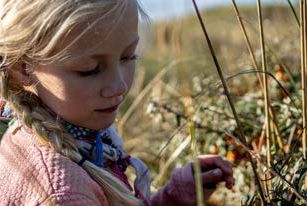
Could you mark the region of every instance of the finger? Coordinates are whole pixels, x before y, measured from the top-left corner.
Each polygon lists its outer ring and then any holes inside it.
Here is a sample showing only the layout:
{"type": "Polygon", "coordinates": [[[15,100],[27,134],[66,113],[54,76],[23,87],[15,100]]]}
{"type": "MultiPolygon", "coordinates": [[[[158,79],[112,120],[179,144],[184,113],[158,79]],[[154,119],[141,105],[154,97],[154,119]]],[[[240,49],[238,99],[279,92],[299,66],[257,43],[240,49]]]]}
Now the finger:
{"type": "Polygon", "coordinates": [[[217,169],[211,170],[202,174],[202,179],[203,187],[204,189],[213,190],[216,188],[216,184],[225,181],[226,185],[227,188],[231,190],[234,185],[234,178],[231,176],[229,176],[225,177],[222,171],[218,167],[217,169]]]}
{"type": "Polygon", "coordinates": [[[230,164],[227,161],[223,160],[220,156],[202,155],[204,156],[199,156],[197,157],[200,162],[200,164],[203,172],[204,171],[205,171],[216,168],[217,167],[221,169],[225,175],[227,175],[232,176],[233,174],[232,168],[230,164]]]}
{"type": "Polygon", "coordinates": [[[230,189],[234,186],[235,181],[233,177],[231,176],[227,176],[229,177],[224,178],[225,180],[226,186],[229,190],[230,189]]]}
{"type": "Polygon", "coordinates": [[[223,179],[223,171],[222,173],[221,169],[217,168],[218,169],[215,169],[208,171],[204,173],[202,173],[202,181],[203,185],[208,185],[213,183],[216,184],[222,181],[223,179]]]}
{"type": "Polygon", "coordinates": [[[200,162],[202,169],[207,170],[213,169],[216,168],[216,161],[221,158],[220,156],[216,155],[201,155],[196,158],[200,161],[200,162]]]}

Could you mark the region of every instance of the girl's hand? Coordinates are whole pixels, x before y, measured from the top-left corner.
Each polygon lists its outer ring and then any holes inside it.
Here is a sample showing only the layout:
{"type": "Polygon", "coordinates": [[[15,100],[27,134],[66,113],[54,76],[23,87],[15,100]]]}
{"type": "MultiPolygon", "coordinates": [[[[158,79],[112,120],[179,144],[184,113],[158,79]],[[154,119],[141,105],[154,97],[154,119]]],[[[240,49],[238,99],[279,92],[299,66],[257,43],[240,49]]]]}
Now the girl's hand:
{"type": "MultiPolygon", "coordinates": [[[[196,206],[196,198],[195,181],[193,168],[193,164],[194,163],[190,162],[183,167],[177,168],[173,171],[172,176],[169,182],[160,190],[156,194],[152,196],[150,202],[150,206],[162,205],[179,206],[196,206]]],[[[233,173],[232,168],[228,162],[224,160],[219,156],[213,155],[202,155],[197,157],[200,163],[201,169],[201,175],[203,187],[203,191],[204,201],[207,201],[214,190],[217,184],[221,182],[226,182],[226,186],[229,190],[233,187],[234,183],[233,173]]]]}
{"type": "MultiPolygon", "coordinates": [[[[202,184],[203,184],[204,199],[207,200],[214,191],[216,187],[217,184],[221,182],[225,182],[228,189],[230,189],[233,187],[234,183],[233,173],[231,165],[226,161],[221,158],[220,156],[212,155],[202,155],[197,157],[200,163],[201,171],[202,184]]],[[[194,175],[194,170],[192,165],[192,171],[194,175]]]]}

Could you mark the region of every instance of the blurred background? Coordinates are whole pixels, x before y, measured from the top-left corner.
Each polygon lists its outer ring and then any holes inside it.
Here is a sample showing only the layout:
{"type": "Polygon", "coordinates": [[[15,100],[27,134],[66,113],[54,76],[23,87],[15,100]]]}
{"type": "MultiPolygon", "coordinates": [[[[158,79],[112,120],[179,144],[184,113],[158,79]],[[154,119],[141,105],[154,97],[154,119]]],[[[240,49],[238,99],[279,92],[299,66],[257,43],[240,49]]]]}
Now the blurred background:
{"type": "MultiPolygon", "coordinates": [[[[190,14],[194,11],[191,0],[167,0],[169,1],[161,0],[142,0],[138,2],[140,2],[147,13],[154,21],[163,21],[168,20],[172,18],[176,18],[181,17],[185,15],[190,14]]],[[[231,0],[197,0],[198,6],[202,9],[208,9],[214,7],[218,7],[232,4],[231,3],[231,0]]],[[[237,3],[241,5],[251,5],[257,2],[254,0],[238,0],[237,3]]],[[[260,2],[266,4],[271,3],[286,3],[286,1],[276,0],[264,0],[260,2]]]]}
{"type": "MultiPolygon", "coordinates": [[[[118,130],[125,140],[125,146],[127,151],[145,161],[150,167],[153,179],[152,191],[156,191],[168,181],[174,168],[183,166],[200,154],[219,154],[233,165],[236,184],[232,191],[227,191],[222,183],[207,205],[259,205],[259,190],[256,186],[251,166],[247,159],[246,151],[233,137],[238,135],[238,129],[223,90],[220,85],[220,81],[191,0],[140,0],[141,5],[151,20],[142,22],[140,31],[142,40],[139,49],[140,58],[133,87],[125,103],[121,108],[117,122],[118,130]]],[[[236,0],[238,8],[255,59],[253,60],[234,9],[233,0],[197,0],[203,18],[219,63],[226,79],[246,137],[248,146],[253,152],[259,154],[264,161],[270,156],[272,163],[281,168],[278,172],[290,182],[307,199],[307,184],[302,183],[307,169],[302,157],[302,150],[300,134],[302,133],[300,74],[301,53],[300,48],[299,1],[291,0],[262,0],[263,25],[269,80],[269,96],[274,117],[268,127],[272,127],[269,148],[266,143],[265,105],[262,88],[256,73],[249,71],[262,68],[258,18],[256,0],[236,0]]],[[[274,196],[274,205],[304,205],[297,197],[290,192],[280,179],[274,178],[263,182],[266,193],[274,196]]],[[[258,172],[264,181],[268,172],[258,160],[258,172]]],[[[129,178],[135,178],[132,171],[129,178]]]]}

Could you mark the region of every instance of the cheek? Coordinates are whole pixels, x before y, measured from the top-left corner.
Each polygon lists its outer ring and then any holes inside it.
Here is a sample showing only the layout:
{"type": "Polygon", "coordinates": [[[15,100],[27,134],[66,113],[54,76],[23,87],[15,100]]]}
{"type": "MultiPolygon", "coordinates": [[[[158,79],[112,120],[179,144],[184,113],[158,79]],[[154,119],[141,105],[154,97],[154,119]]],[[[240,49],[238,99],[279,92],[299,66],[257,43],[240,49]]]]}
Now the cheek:
{"type": "Polygon", "coordinates": [[[40,97],[45,97],[54,98],[60,101],[64,101],[66,96],[65,93],[65,86],[64,81],[56,76],[48,74],[40,74],[36,76],[38,82],[36,86],[35,84],[35,90],[37,91],[37,95],[40,97]]]}
{"type": "Polygon", "coordinates": [[[88,90],[84,89],[85,83],[74,80],[76,79],[66,77],[62,75],[62,76],[46,74],[43,74],[36,77],[39,81],[39,82],[36,88],[37,88],[38,96],[43,96],[43,98],[53,99],[53,101],[60,103],[62,103],[74,101],[78,98],[78,99],[82,98],[86,98],[89,94],[88,90]]]}

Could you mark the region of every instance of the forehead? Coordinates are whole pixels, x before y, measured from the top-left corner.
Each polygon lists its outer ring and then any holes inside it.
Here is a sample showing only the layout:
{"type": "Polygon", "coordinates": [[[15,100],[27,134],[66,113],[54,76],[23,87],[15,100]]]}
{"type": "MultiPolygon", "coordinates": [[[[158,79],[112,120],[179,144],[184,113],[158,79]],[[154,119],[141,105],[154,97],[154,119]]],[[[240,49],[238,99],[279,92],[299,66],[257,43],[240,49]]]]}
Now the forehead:
{"type": "Polygon", "coordinates": [[[102,54],[110,52],[117,52],[123,48],[127,46],[132,42],[138,37],[138,11],[137,4],[135,0],[125,0],[113,10],[103,15],[97,15],[88,19],[86,22],[82,23],[75,28],[70,33],[60,44],[61,47],[67,47],[67,52],[71,55],[71,59],[78,58],[95,53],[100,53],[102,54]],[[79,37],[76,41],[76,39],[79,35],[79,37]]]}

